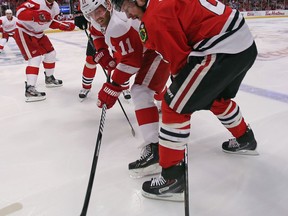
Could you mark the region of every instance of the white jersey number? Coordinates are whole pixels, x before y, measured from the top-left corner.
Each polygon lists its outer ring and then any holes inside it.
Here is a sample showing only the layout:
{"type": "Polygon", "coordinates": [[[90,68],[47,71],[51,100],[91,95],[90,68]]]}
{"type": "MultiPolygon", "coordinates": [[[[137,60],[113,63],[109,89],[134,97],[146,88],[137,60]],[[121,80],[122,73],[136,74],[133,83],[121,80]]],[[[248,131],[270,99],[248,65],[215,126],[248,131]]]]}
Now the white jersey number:
{"type": "Polygon", "coordinates": [[[127,53],[131,53],[135,51],[134,50],[131,45],[131,43],[128,37],[126,40],[126,42],[127,46],[125,46],[123,41],[121,41],[120,40],[119,45],[121,49],[121,55],[123,56],[127,54],[127,53]]]}
{"type": "Polygon", "coordinates": [[[216,0],[199,0],[201,5],[212,12],[218,15],[222,15],[223,14],[225,9],[225,5],[221,3],[216,0]]]}

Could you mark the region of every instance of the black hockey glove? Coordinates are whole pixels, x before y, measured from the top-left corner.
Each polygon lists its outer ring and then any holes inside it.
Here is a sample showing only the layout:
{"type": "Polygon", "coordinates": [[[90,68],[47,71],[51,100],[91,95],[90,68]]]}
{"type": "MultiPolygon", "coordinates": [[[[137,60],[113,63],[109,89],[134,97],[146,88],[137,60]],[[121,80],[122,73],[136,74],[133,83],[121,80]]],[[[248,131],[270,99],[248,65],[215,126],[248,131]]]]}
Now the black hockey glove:
{"type": "Polygon", "coordinates": [[[83,30],[87,29],[88,25],[88,22],[85,17],[81,14],[77,14],[74,18],[74,24],[78,27],[83,30]]]}

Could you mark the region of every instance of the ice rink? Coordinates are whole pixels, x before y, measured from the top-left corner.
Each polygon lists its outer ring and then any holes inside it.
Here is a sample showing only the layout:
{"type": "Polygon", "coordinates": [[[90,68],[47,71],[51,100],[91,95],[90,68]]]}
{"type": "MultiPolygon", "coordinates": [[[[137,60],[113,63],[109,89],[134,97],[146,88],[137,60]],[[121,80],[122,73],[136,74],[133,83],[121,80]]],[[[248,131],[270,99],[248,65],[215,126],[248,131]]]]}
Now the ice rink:
{"type": "MultiPolygon", "coordinates": [[[[57,53],[57,58],[55,74],[56,78],[63,79],[64,84],[62,88],[45,89],[43,68],[40,69],[37,88],[46,92],[48,98],[43,102],[25,103],[24,91],[25,71],[26,63],[23,59],[13,39],[7,43],[4,52],[0,54],[0,216],[79,216],[83,205],[91,167],[99,125],[101,110],[96,105],[98,91],[105,79],[102,69],[98,67],[91,94],[84,102],[79,102],[78,95],[81,85],[82,68],[84,64],[87,39],[83,31],[48,33],[57,53]]],[[[190,216],[288,216],[288,118],[288,18],[271,18],[269,19],[252,19],[247,21],[258,46],[259,55],[253,67],[248,73],[235,100],[239,103],[243,115],[254,131],[258,144],[259,156],[250,156],[230,155],[222,152],[221,143],[231,137],[229,133],[209,111],[196,112],[193,116],[189,147],[189,168],[190,216]]],[[[118,104],[107,112],[99,158],[87,216],[184,216],[184,203],[153,200],[142,197],[141,192],[142,183],[152,177],[134,179],[129,177],[127,164],[138,158],[140,151],[138,147],[142,142],[133,111],[133,104],[127,102],[121,97],[120,99],[136,131],[136,137],[132,136],[130,128],[118,104]]]]}

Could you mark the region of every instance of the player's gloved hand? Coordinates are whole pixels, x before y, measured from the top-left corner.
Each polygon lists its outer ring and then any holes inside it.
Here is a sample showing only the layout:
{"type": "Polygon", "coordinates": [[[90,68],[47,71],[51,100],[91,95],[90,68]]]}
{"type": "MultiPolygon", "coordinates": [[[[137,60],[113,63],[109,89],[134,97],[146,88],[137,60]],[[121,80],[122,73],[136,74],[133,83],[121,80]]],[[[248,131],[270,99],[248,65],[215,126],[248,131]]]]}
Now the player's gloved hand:
{"type": "Polygon", "coordinates": [[[3,28],[1,26],[0,28],[0,32],[2,33],[3,32],[3,28]]]}
{"type": "Polygon", "coordinates": [[[108,50],[103,48],[104,49],[100,49],[94,56],[94,60],[95,62],[100,64],[101,66],[107,70],[108,70],[109,73],[116,68],[116,61],[113,59],[108,50]]]}
{"type": "Polygon", "coordinates": [[[59,29],[63,31],[73,31],[75,29],[75,25],[71,22],[61,22],[60,26],[59,24],[59,29]]]}
{"type": "Polygon", "coordinates": [[[122,91],[122,90],[126,89],[121,86],[106,82],[107,83],[104,83],[101,89],[98,94],[98,98],[97,105],[98,107],[102,108],[105,103],[108,109],[112,107],[116,102],[122,91]]]}
{"type": "Polygon", "coordinates": [[[34,22],[50,22],[52,19],[51,14],[48,12],[44,10],[38,10],[40,11],[35,11],[31,12],[33,13],[33,18],[34,22]]]}
{"type": "Polygon", "coordinates": [[[81,29],[84,30],[88,28],[88,22],[84,16],[80,14],[79,15],[77,14],[74,18],[74,24],[81,29]]]}

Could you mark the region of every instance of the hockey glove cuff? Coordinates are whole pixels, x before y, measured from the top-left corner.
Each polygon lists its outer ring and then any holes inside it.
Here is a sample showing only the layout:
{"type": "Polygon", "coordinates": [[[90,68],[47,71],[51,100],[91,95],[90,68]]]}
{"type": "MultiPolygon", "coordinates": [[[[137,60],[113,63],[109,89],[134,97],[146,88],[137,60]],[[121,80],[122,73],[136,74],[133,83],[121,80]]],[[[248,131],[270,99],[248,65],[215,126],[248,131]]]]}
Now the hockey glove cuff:
{"type": "Polygon", "coordinates": [[[112,107],[113,107],[121,93],[123,89],[123,87],[121,86],[117,86],[107,82],[105,83],[104,83],[101,89],[98,94],[98,98],[97,105],[98,107],[102,108],[105,103],[108,109],[112,107]]]}

